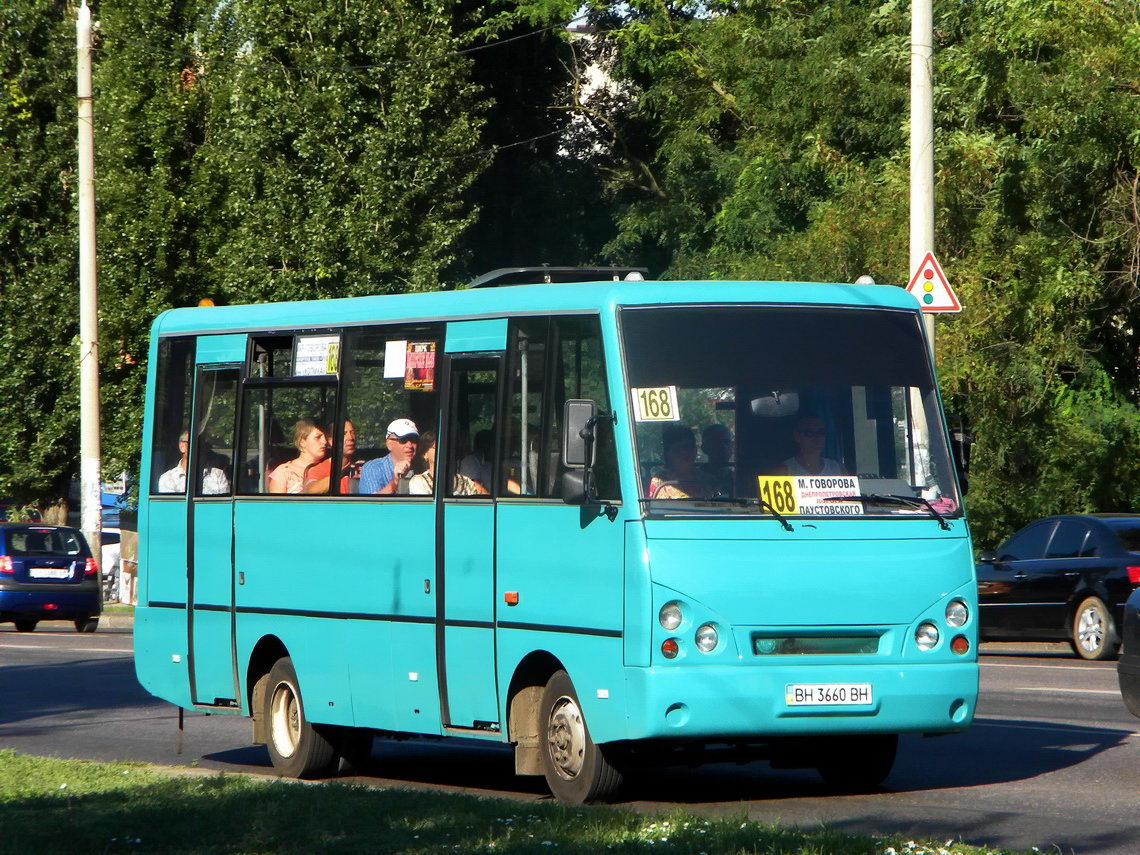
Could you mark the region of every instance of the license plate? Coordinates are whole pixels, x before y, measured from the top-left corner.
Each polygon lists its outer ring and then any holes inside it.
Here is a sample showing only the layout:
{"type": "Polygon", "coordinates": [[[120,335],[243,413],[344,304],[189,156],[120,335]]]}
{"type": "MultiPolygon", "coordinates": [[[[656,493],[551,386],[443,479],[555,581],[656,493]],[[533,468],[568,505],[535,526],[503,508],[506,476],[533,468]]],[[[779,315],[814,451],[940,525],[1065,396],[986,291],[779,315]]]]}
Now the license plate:
{"type": "Polygon", "coordinates": [[[50,568],[38,567],[29,569],[29,576],[32,578],[41,578],[62,579],[69,578],[71,574],[70,568],[50,568]]]}
{"type": "Polygon", "coordinates": [[[834,683],[830,684],[785,684],[785,700],[787,706],[856,705],[864,706],[872,704],[872,686],[868,683],[834,683]]]}

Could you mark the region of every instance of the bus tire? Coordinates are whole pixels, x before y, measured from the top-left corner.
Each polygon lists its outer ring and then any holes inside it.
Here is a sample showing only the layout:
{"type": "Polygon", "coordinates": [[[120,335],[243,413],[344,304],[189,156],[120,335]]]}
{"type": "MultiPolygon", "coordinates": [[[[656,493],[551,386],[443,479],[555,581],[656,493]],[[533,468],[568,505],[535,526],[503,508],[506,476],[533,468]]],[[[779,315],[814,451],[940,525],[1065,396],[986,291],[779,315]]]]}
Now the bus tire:
{"type": "Polygon", "coordinates": [[[1094,661],[1114,658],[1117,654],[1120,644],[1113,619],[1107,607],[1098,597],[1090,596],[1083,600],[1078,606],[1073,616],[1070,643],[1077,655],[1086,660],[1094,661]]]}
{"type": "Polygon", "coordinates": [[[298,680],[290,658],[284,656],[274,664],[270,671],[266,693],[264,714],[267,728],[267,746],[274,769],[282,776],[305,779],[329,776],[335,767],[337,759],[335,747],[324,728],[309,722],[305,714],[298,680]]]}
{"type": "Polygon", "coordinates": [[[889,775],[893,767],[897,752],[898,736],[894,734],[877,735],[853,736],[829,740],[819,761],[816,768],[825,781],[832,786],[845,792],[875,791],[889,775]]]}
{"type": "Polygon", "coordinates": [[[540,706],[539,733],[543,774],[554,797],[563,803],[578,804],[605,801],[612,797],[624,780],[621,771],[607,758],[605,749],[592,741],[571,680],[564,670],[559,670],[550,677],[544,689],[540,706]]]}

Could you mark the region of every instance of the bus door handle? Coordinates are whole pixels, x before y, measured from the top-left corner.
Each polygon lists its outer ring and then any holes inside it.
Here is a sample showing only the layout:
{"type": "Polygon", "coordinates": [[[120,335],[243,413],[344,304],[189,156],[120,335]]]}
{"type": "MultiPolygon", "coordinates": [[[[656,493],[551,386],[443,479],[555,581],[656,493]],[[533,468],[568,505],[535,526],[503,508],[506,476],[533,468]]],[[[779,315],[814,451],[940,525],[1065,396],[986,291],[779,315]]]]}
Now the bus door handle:
{"type": "Polygon", "coordinates": [[[245,579],[244,572],[238,572],[238,585],[245,585],[245,579]]]}
{"type": "Polygon", "coordinates": [[[425,578],[424,581],[424,594],[430,594],[431,589],[431,585],[430,580],[425,578]]]}

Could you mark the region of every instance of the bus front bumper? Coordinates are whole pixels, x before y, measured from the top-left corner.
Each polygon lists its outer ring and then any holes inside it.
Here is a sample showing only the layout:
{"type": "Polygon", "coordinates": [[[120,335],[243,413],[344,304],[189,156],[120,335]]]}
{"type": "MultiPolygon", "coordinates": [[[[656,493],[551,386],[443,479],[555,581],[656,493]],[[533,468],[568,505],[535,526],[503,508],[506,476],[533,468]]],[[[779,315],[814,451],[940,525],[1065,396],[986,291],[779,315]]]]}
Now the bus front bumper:
{"type": "Polygon", "coordinates": [[[741,666],[627,668],[629,738],[756,738],[818,734],[887,733],[951,733],[966,729],[973,720],[978,688],[978,665],[974,662],[929,664],[897,663],[890,665],[816,665],[773,668],[741,666]],[[828,694],[853,695],[861,699],[869,688],[870,702],[835,704],[821,700],[828,694]],[[807,687],[832,687],[827,693],[807,687]]]}

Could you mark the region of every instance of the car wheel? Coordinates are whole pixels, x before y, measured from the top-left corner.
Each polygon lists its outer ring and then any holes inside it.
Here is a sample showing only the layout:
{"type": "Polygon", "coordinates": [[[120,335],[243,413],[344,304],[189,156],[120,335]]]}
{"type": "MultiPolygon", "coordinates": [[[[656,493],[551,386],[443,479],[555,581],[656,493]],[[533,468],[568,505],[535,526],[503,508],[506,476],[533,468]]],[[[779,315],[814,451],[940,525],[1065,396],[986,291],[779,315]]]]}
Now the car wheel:
{"type": "Polygon", "coordinates": [[[1079,604],[1073,619],[1071,644],[1076,653],[1082,658],[1088,660],[1102,660],[1114,657],[1119,649],[1119,641],[1113,620],[1104,603],[1098,597],[1088,597],[1079,604]]]}
{"type": "Polygon", "coordinates": [[[75,622],[76,631],[82,633],[92,633],[97,630],[99,623],[99,618],[86,618],[76,620],[75,622]]]}
{"type": "Polygon", "coordinates": [[[829,740],[819,748],[826,753],[817,763],[817,770],[827,783],[845,792],[875,791],[889,775],[893,767],[897,752],[898,736],[891,734],[858,736],[829,740]]]}
{"type": "Polygon", "coordinates": [[[18,632],[31,632],[35,631],[38,621],[34,620],[19,620],[14,621],[15,627],[18,632]]]}
{"type": "Polygon", "coordinates": [[[299,684],[290,658],[284,657],[276,662],[270,671],[265,700],[265,717],[268,727],[267,746],[273,766],[281,775],[296,778],[312,778],[328,776],[336,767],[337,755],[333,741],[325,729],[308,721],[305,714],[299,684]]]}
{"type": "Polygon", "coordinates": [[[544,689],[540,710],[541,757],[544,776],[553,795],[560,801],[573,804],[604,801],[612,797],[622,783],[623,775],[607,755],[607,750],[592,740],[572,684],[566,672],[560,670],[551,676],[544,689]]]}

